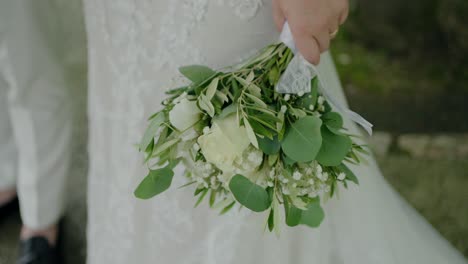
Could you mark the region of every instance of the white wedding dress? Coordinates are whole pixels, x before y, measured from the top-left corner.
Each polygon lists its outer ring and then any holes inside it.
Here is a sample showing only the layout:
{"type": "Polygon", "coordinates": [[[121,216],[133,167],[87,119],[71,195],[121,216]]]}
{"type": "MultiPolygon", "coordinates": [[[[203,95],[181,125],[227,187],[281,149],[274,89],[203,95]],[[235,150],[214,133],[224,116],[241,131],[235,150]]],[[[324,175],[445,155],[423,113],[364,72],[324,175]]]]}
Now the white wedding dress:
{"type": "MultiPolygon", "coordinates": [[[[265,214],[250,213],[246,210],[233,210],[227,215],[219,216],[205,204],[194,210],[193,188],[176,189],[186,181],[178,174],[171,190],[148,201],[137,200],[133,195],[134,189],[147,172],[143,163],[143,158],[135,146],[145,129],[147,116],[159,109],[159,103],[164,97],[164,91],[179,82],[177,67],[188,64],[204,64],[217,68],[233,64],[278,39],[271,16],[271,4],[268,0],[84,0],[89,46],[89,88],[90,154],[88,256],[88,264],[120,263],[229,264],[316,264],[451,264],[466,263],[462,255],[453,248],[386,183],[373,159],[367,164],[354,169],[362,185],[340,192],[340,198],[325,203],[326,217],[321,227],[316,229],[301,227],[291,228],[283,227],[280,237],[263,232],[265,214]]],[[[324,54],[319,69],[331,92],[341,101],[345,100],[330,55],[324,54]]],[[[357,130],[353,124],[347,124],[353,130],[357,130]]]]}

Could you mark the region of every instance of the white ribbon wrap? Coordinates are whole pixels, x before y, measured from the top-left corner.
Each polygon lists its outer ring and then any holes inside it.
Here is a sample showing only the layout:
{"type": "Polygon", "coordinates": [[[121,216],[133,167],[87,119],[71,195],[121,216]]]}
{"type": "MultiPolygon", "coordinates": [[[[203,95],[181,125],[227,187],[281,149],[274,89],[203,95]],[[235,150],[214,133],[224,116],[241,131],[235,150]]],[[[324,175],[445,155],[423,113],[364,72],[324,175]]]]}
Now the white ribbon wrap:
{"type": "Polygon", "coordinates": [[[298,94],[302,94],[310,92],[312,78],[316,76],[318,80],[318,86],[320,92],[332,107],[333,107],[340,113],[364,128],[369,135],[372,135],[372,129],[373,125],[361,116],[347,108],[345,105],[334,99],[331,93],[327,90],[324,82],[320,76],[320,73],[314,64],[310,64],[299,52],[298,54],[292,33],[288,23],[286,22],[283,27],[280,37],[280,41],[281,41],[292,50],[296,54],[281,77],[276,87],[276,91],[280,93],[298,94]]]}

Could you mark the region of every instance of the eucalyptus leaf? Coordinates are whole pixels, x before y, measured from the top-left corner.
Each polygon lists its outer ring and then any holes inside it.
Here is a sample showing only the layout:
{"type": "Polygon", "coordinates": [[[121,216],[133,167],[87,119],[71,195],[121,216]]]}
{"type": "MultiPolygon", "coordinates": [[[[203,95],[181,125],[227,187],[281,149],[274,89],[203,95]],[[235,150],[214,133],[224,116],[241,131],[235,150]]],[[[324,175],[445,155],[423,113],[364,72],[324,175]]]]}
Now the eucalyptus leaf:
{"type": "Polygon", "coordinates": [[[287,203],[285,203],[285,208],[286,224],[289,226],[293,227],[299,225],[301,220],[302,213],[303,211],[297,208],[291,204],[287,203]]]}
{"type": "Polygon", "coordinates": [[[212,76],[216,74],[217,73],[208,67],[200,65],[190,65],[188,66],[180,67],[179,70],[181,74],[182,74],[191,81],[195,84],[198,84],[208,79],[212,76]]]}
{"type": "Polygon", "coordinates": [[[324,124],[325,124],[329,127],[331,127],[339,130],[340,129],[343,127],[343,119],[341,115],[339,113],[335,112],[329,112],[327,113],[323,114],[321,118],[324,124]]]}
{"type": "Polygon", "coordinates": [[[268,155],[273,155],[278,153],[281,147],[281,145],[278,139],[278,137],[279,136],[275,135],[272,140],[266,137],[262,137],[264,138],[257,137],[257,139],[259,147],[263,152],[264,153],[268,155]]]}
{"type": "Polygon", "coordinates": [[[315,199],[313,202],[308,205],[307,210],[303,211],[302,212],[300,223],[308,226],[314,228],[320,226],[325,216],[324,211],[320,205],[320,203],[319,199],[315,199]]]}
{"type": "Polygon", "coordinates": [[[321,130],[322,138],[322,144],[319,152],[316,157],[317,161],[322,165],[327,166],[338,166],[345,158],[351,148],[352,144],[351,140],[348,136],[338,135],[331,132],[326,126],[322,126],[321,130]]]}
{"type": "Polygon", "coordinates": [[[232,193],[238,202],[247,208],[253,211],[258,212],[266,211],[269,207],[270,209],[271,201],[267,192],[267,191],[260,186],[252,182],[244,176],[237,174],[230,180],[229,187],[232,193]]]}
{"type": "Polygon", "coordinates": [[[135,190],[134,194],[137,198],[144,199],[148,199],[153,197],[163,192],[169,188],[172,182],[174,173],[171,169],[167,168],[163,168],[155,170],[150,170],[149,174],[147,175],[135,190]]]}
{"type": "Polygon", "coordinates": [[[160,127],[165,120],[165,116],[164,112],[160,112],[154,116],[151,120],[149,125],[145,132],[143,137],[139,146],[140,151],[142,151],[146,150],[148,146],[154,139],[160,127]]]}
{"type": "Polygon", "coordinates": [[[320,129],[322,122],[318,117],[312,116],[307,116],[300,119],[291,125],[286,134],[282,143],[282,148],[283,152],[287,155],[287,157],[297,162],[308,162],[314,160],[321,147],[322,142],[322,138],[321,134],[320,129]]]}

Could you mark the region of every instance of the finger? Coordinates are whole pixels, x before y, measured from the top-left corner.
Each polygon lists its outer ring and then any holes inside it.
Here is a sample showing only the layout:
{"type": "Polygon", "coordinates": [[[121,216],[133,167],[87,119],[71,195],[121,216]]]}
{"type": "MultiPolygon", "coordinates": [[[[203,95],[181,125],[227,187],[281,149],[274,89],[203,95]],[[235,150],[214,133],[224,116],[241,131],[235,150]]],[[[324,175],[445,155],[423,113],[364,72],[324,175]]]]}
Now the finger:
{"type": "Polygon", "coordinates": [[[348,9],[346,9],[342,12],[341,13],[339,17],[339,25],[342,25],[347,19],[349,13],[348,9]]]}
{"type": "Polygon", "coordinates": [[[280,0],[273,0],[273,15],[274,21],[278,31],[282,31],[283,26],[286,20],[283,12],[280,6],[279,1],[280,0]]]}
{"type": "Polygon", "coordinates": [[[300,35],[298,36],[294,36],[294,37],[296,41],[296,45],[299,51],[307,61],[315,65],[318,65],[320,61],[320,52],[319,45],[317,41],[313,36],[309,35],[300,35]]]}
{"type": "Polygon", "coordinates": [[[326,32],[322,32],[314,36],[315,39],[318,44],[320,53],[322,53],[328,50],[330,45],[330,33],[326,32]]]}

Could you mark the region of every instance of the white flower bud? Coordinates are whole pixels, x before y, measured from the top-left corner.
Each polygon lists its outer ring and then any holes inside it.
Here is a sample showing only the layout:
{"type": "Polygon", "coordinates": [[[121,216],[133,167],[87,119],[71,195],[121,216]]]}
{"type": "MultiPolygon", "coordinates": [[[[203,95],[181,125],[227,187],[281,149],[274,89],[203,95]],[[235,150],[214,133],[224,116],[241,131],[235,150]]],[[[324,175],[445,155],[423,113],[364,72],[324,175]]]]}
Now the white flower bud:
{"type": "Polygon", "coordinates": [[[287,111],[287,106],[283,105],[282,105],[280,110],[283,114],[284,113],[287,111]]]}
{"type": "Polygon", "coordinates": [[[296,180],[300,180],[302,178],[302,174],[298,171],[295,171],[293,174],[293,178],[296,180]]]}
{"type": "Polygon", "coordinates": [[[290,94],[286,94],[284,97],[285,102],[286,101],[289,101],[290,99],[290,94]]]}
{"type": "Polygon", "coordinates": [[[300,97],[302,97],[304,94],[303,90],[302,92],[301,90],[297,95],[300,97]]]}
{"type": "Polygon", "coordinates": [[[345,173],[341,172],[342,173],[339,173],[337,177],[339,179],[337,180],[343,181],[346,177],[345,173]]]}

